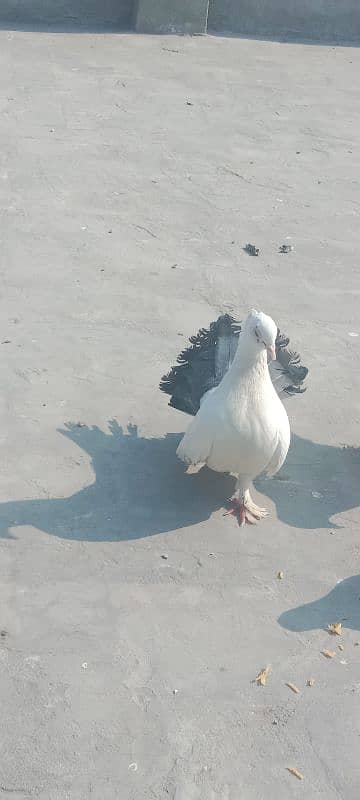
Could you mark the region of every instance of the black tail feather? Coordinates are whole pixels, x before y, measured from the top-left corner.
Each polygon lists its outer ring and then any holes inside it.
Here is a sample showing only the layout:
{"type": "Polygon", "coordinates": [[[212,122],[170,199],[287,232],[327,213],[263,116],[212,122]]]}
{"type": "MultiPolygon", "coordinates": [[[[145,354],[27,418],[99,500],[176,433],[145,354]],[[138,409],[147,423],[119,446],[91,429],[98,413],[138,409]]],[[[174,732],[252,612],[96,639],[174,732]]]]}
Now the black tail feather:
{"type": "MultiPolygon", "coordinates": [[[[197,335],[190,337],[190,346],[182,351],[178,357],[177,363],[160,381],[160,389],[170,396],[169,405],[194,416],[199,409],[202,396],[209,390],[217,386],[229,368],[236,351],[241,324],[229,315],[225,314],[219,317],[217,321],[211,323],[209,329],[200,329],[197,335]]],[[[278,331],[276,342],[276,361],[272,362],[270,372],[274,385],[279,394],[284,392],[290,395],[306,391],[302,385],[308,373],[308,369],[300,364],[300,356],[288,349],[289,339],[278,331]]]]}

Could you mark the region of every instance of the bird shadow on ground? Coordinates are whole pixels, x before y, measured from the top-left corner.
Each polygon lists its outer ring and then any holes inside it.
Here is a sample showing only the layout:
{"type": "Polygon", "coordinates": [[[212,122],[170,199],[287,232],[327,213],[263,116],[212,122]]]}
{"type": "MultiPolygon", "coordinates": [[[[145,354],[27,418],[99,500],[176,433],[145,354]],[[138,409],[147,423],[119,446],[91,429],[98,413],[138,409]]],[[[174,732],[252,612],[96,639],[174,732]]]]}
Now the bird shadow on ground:
{"type": "Polygon", "coordinates": [[[328,625],[338,622],[342,622],[342,626],[349,629],[360,630],[360,575],[355,575],[341,581],[326,595],[319,599],[287,611],[282,614],[278,620],[281,626],[290,631],[302,632],[319,629],[326,629],[328,625]]]}
{"type": "Polygon", "coordinates": [[[320,444],[293,434],[287,459],[284,466],[277,476],[270,480],[261,478],[256,481],[256,487],[259,491],[272,499],[276,506],[278,518],[288,525],[299,528],[312,530],[320,528],[340,529],[345,523],[345,517],[337,523],[330,522],[331,517],[345,513],[358,506],[360,501],[360,448],[341,446],[333,446],[320,444]]]}
{"type": "MultiPolygon", "coordinates": [[[[188,527],[207,520],[215,512],[223,507],[234,488],[234,478],[205,469],[192,477],[185,475],[184,466],[176,459],[176,449],[182,434],[170,433],[161,438],[148,438],[140,435],[136,425],[128,425],[125,431],[116,421],[111,421],[107,433],[97,428],[68,423],[59,432],[91,456],[95,477],[92,483],[69,497],[33,499],[0,503],[0,537],[14,535],[14,529],[20,526],[32,526],[51,535],[66,539],[90,541],[116,541],[137,539],[188,527]]],[[[280,479],[259,481],[257,487],[274,500],[279,518],[290,525],[310,529],[330,526],[329,516],[347,511],[357,505],[359,500],[359,474],[360,460],[358,451],[315,444],[309,440],[294,436],[288,462],[280,479]],[[310,492],[314,491],[321,496],[314,498],[310,492]]]]}
{"type": "Polygon", "coordinates": [[[115,541],[142,538],[192,525],[208,519],[213,512],[221,507],[233,488],[233,480],[228,476],[221,475],[205,470],[191,478],[184,473],[184,465],[176,458],[176,451],[181,435],[170,433],[161,438],[147,438],[139,434],[137,426],[129,424],[125,430],[115,421],[110,421],[108,433],[96,427],[90,427],[69,423],[59,432],[91,456],[94,473],[94,482],[69,497],[26,500],[0,504],[0,536],[7,536],[8,530],[24,525],[30,525],[50,534],[66,539],[97,541],[115,541]]]}

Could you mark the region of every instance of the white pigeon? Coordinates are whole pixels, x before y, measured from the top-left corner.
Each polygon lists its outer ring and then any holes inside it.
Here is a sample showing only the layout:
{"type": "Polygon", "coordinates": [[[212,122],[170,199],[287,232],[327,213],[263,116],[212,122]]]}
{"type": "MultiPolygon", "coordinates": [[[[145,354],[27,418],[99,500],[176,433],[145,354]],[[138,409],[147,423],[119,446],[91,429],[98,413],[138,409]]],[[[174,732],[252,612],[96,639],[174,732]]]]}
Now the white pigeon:
{"type": "Polygon", "coordinates": [[[229,513],[235,515],[240,526],[247,522],[252,523],[268,514],[267,510],[259,507],[251,500],[250,489],[253,479],[262,473],[272,476],[278,472],[285,460],[290,442],[290,428],[287,413],[273,385],[269,372],[268,361],[276,358],[275,344],[278,331],[274,321],[264,313],[252,310],[240,332],[236,354],[228,370],[218,385],[203,396],[199,410],[191,422],[177,449],[177,454],[188,466],[188,473],[196,472],[206,465],[213,470],[234,474],[237,479],[235,493],[229,513]]]}

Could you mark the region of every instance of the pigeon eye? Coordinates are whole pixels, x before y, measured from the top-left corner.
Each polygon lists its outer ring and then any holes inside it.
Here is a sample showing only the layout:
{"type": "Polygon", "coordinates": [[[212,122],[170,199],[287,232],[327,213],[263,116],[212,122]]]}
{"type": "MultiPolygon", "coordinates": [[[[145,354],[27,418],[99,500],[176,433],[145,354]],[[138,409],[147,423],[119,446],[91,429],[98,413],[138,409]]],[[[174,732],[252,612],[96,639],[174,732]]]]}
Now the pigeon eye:
{"type": "Polygon", "coordinates": [[[258,328],[255,328],[254,331],[258,344],[259,343],[263,344],[265,348],[267,346],[265,342],[261,338],[260,332],[259,332],[258,328]]]}

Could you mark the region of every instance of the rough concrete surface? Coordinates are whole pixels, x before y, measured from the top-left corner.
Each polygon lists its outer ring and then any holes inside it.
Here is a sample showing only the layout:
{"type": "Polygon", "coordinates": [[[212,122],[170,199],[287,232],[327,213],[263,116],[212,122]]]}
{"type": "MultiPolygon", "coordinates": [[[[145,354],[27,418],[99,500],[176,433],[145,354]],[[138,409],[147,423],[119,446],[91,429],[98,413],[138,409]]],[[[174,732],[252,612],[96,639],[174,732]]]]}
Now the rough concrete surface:
{"type": "Polygon", "coordinates": [[[134,36],[0,32],[1,165],[1,233],[0,354],[1,406],[0,514],[1,798],[49,800],[293,800],[357,800],[359,791],[360,670],[359,481],[359,246],[359,50],[208,38],[150,38],[134,36]],[[278,480],[258,482],[258,498],[271,508],[271,516],[255,528],[240,529],[222,511],[232,480],[208,472],[186,477],[174,451],[188,418],[170,408],[156,385],[190,335],[228,308],[241,317],[254,305],[271,314],[292,339],[310,370],[307,394],[287,401],[293,433],[292,449],[278,480]],[[264,689],[253,682],[260,669],[271,663],[273,670],[264,689]],[[241,248],[249,241],[261,247],[259,258],[250,258],[241,248]],[[344,635],[332,637],[324,628],[341,619],[344,635]],[[284,241],[295,247],[287,256],[277,253],[284,241]],[[303,783],[286,770],[290,766],[304,773],[303,783]],[[330,661],[320,653],[325,647],[337,653],[330,661]],[[296,695],[285,684],[290,681],[301,689],[296,695]]]}

